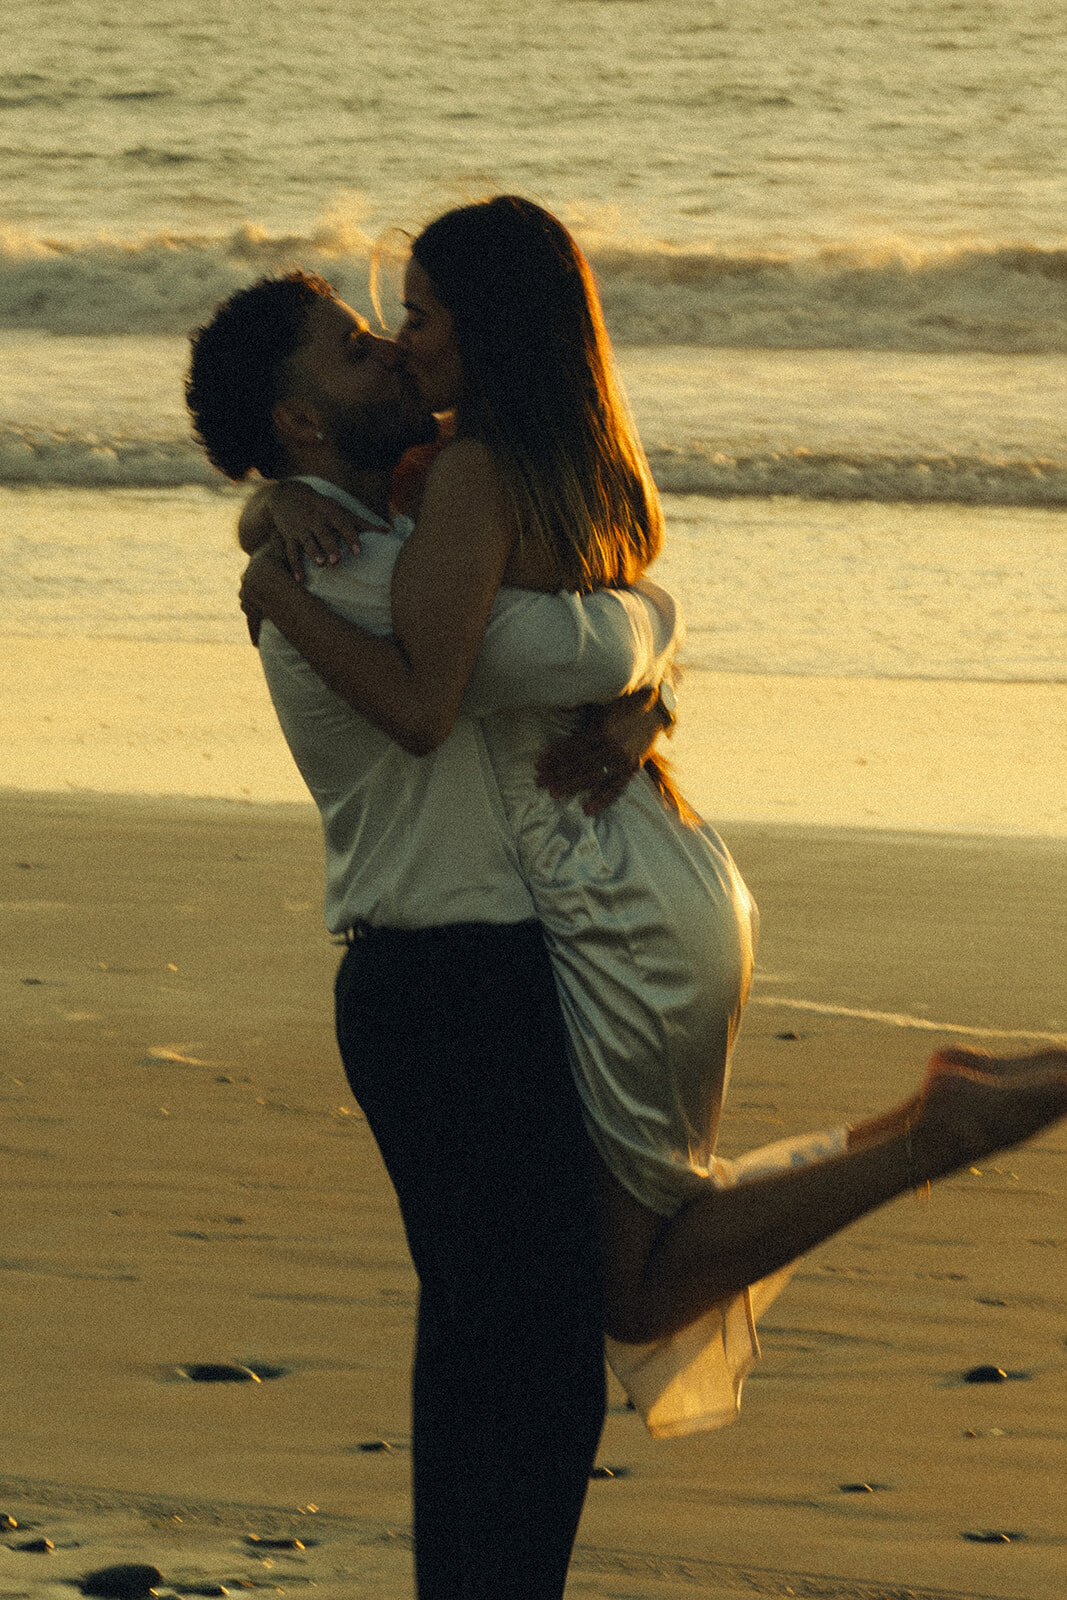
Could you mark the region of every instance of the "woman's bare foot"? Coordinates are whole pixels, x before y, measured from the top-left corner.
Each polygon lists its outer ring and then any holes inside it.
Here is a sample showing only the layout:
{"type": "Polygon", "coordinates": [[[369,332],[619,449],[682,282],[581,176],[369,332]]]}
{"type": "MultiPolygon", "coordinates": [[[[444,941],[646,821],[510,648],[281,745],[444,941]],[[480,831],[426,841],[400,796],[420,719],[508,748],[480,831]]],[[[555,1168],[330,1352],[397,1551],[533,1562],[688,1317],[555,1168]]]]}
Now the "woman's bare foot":
{"type": "Polygon", "coordinates": [[[1067,1049],[1053,1048],[1018,1056],[996,1056],[985,1050],[957,1045],[938,1051],[930,1059],[927,1069],[927,1084],[935,1076],[946,1073],[956,1074],[962,1071],[998,1077],[1027,1076],[1045,1070],[1067,1069],[1067,1049]]]}
{"type": "Polygon", "coordinates": [[[939,1052],[931,1060],[911,1137],[917,1180],[939,1177],[971,1162],[1026,1141],[1067,1115],[1067,1050],[1051,1049],[1021,1057],[998,1057],[961,1048],[939,1052]]]}

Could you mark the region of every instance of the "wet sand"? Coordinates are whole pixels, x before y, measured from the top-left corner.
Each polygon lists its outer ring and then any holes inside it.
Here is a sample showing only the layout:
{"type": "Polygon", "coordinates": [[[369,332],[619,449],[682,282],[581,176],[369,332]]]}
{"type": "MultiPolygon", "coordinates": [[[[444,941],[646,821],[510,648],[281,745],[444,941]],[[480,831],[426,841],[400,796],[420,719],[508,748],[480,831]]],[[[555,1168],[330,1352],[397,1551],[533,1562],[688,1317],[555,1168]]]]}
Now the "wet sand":
{"type": "MultiPolygon", "coordinates": [[[[409,1600],[407,1382],[415,1288],[394,1204],[367,1130],[344,1085],[330,1032],[330,986],[337,953],[321,928],[318,824],[308,806],[8,793],[0,805],[0,972],[7,1001],[0,1087],[4,1355],[0,1359],[0,1509],[22,1525],[0,1536],[0,1596],[70,1594],[63,1581],[120,1559],[157,1564],[175,1589],[240,1580],[296,1592],[409,1600]],[[197,1384],[180,1373],[197,1361],[258,1367],[263,1382],[197,1384]],[[248,1535],[300,1538],[306,1549],[256,1551],[248,1535]],[[9,1548],[44,1536],[57,1547],[44,1553],[9,1548]]],[[[1067,1132],[939,1186],[930,1204],[901,1200],[810,1255],[762,1328],[764,1360],[749,1380],[738,1425],[685,1441],[653,1444],[616,1390],[599,1460],[617,1475],[592,1483],[570,1593],[607,1600],[801,1593],[854,1597],[926,1595],[1059,1600],[1067,1590],[1067,1528],[1064,1524],[1067,1132]],[[1005,1369],[1006,1382],[967,1385],[961,1374],[982,1363],[1005,1369]],[[970,1543],[964,1533],[1024,1534],[1010,1543],[970,1543]]],[[[723,1137],[724,1154],[871,1109],[903,1092],[932,1048],[951,1037],[1017,1048],[1067,1031],[1061,936],[1067,907],[1067,848],[1062,841],[747,825],[725,830],[763,911],[761,974],[742,1032],[723,1137]]]]}
{"type": "MultiPolygon", "coordinates": [[[[693,801],[709,818],[803,825],[813,821],[843,827],[1067,838],[1067,683],[946,681],[721,673],[692,668],[685,672],[679,728],[668,750],[693,801]]],[[[246,643],[1,637],[0,642],[0,789],[210,796],[240,801],[306,803],[306,793],[280,735],[255,653],[246,643]]]]}

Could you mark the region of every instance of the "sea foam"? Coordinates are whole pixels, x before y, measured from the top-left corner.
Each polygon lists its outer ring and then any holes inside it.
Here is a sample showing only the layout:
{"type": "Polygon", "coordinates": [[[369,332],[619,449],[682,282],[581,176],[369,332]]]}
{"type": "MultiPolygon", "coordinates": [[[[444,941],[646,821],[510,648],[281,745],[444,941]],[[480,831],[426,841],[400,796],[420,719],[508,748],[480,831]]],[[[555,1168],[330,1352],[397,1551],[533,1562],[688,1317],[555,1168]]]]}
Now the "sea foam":
{"type": "Polygon", "coordinates": [[[790,495],[819,500],[864,500],[921,503],[949,503],[1050,507],[1067,505],[1067,464],[1053,460],[1015,460],[963,455],[898,456],[858,452],[825,452],[803,449],[732,454],[696,444],[686,448],[665,447],[648,452],[653,474],[661,491],[719,496],[744,495],[790,495]]]}
{"type": "MultiPolygon", "coordinates": [[[[939,352],[1067,353],[1067,250],[1027,244],[915,250],[898,244],[877,248],[846,247],[788,254],[671,247],[592,236],[587,245],[602,291],[609,328],[618,344],[939,352]]],[[[182,333],[204,321],[218,300],[257,277],[299,265],[322,273],[358,305],[366,305],[372,242],[355,227],[328,220],[307,234],[275,235],[252,223],[224,235],[164,233],[132,240],[106,237],[68,241],[27,234],[0,234],[0,328],[31,328],[69,334],[182,333]]]]}
{"type": "MultiPolygon", "coordinates": [[[[903,455],[799,449],[775,451],[729,452],[695,442],[687,446],[661,446],[648,452],[653,473],[661,491],[716,496],[751,495],[789,495],[822,500],[865,500],[1048,507],[1067,505],[1067,463],[1053,460],[1017,460],[965,455],[903,455]]],[[[193,439],[184,434],[144,436],[65,429],[55,430],[0,424],[0,484],[144,488],[192,486],[227,487],[193,439]]]]}

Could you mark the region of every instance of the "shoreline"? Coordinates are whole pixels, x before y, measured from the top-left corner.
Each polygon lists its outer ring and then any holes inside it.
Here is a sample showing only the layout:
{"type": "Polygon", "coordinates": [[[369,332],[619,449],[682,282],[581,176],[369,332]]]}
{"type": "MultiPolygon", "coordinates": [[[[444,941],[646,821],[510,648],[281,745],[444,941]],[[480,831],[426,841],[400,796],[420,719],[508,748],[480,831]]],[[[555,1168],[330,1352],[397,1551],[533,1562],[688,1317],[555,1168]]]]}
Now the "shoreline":
{"type": "MultiPolygon", "coordinates": [[[[1067,838],[1067,683],[870,679],[722,673],[686,668],[677,736],[664,747],[690,800],[715,825],[730,829],[740,822],[846,827],[907,833],[1067,838]]],[[[282,739],[254,652],[244,643],[209,643],[0,638],[0,702],[3,708],[0,790],[201,797],[256,804],[311,804],[282,739]]]]}
{"type": "MultiPolygon", "coordinates": [[[[126,792],[69,787],[31,788],[0,784],[0,804],[31,807],[61,803],[164,813],[170,809],[176,813],[222,819],[249,816],[267,821],[309,824],[318,838],[318,815],[310,797],[253,801],[243,796],[185,793],[126,792]]],[[[874,845],[897,840],[929,844],[958,842],[962,845],[1047,848],[1057,853],[1066,842],[1055,834],[992,833],[978,834],[954,827],[898,829],[865,824],[733,817],[727,820],[732,830],[748,830],[770,837],[804,837],[832,841],[858,839],[874,845]]]]}

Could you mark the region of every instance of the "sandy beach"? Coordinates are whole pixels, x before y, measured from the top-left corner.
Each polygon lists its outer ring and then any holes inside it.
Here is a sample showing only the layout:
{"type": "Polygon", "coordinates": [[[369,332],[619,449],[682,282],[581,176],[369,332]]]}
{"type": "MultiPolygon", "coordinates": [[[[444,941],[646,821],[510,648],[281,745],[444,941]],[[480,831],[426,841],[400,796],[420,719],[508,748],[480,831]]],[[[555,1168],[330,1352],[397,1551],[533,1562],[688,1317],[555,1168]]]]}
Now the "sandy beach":
{"type": "MultiPolygon", "coordinates": [[[[329,990],[337,953],[321,928],[318,824],[308,806],[8,791],[2,805],[0,968],[8,1003],[2,1068],[4,1356],[0,1364],[0,1511],[19,1522],[0,1539],[0,1596],[69,1594],[68,1581],[116,1560],[152,1562],[182,1594],[221,1584],[408,1600],[407,1381],[415,1287],[392,1197],[365,1125],[346,1091],[330,1033],[329,990]],[[262,1382],[196,1383],[182,1373],[208,1362],[247,1365],[262,1382]],[[300,1540],[304,1549],[256,1549],[249,1536],[300,1540]],[[46,1537],[51,1553],[17,1548],[46,1537]]],[[[1067,1589],[1067,1537],[1059,1489],[1066,1464],[1064,1230],[1067,1149],[1063,1133],[938,1187],[929,1205],[900,1200],[810,1256],[761,1329],[764,1348],[736,1427],[685,1441],[653,1444],[616,1390],[599,1460],[616,1475],[592,1484],[569,1593],[608,1600],[741,1594],[1058,1600],[1067,1589]],[[1003,1368],[1007,1381],[974,1386],[961,1375],[979,1364],[1003,1368]],[[968,1540],[983,1533],[1019,1534],[1008,1544],[968,1540]]],[[[725,1154],[872,1108],[902,1091],[933,1047],[951,1036],[1016,1048],[1067,1033],[1061,962],[1067,867],[1063,841],[746,824],[727,832],[764,915],[761,975],[741,1036],[723,1141],[725,1154]]]]}
{"type": "MultiPolygon", "coordinates": [[[[693,803],[717,824],[740,820],[803,826],[815,818],[827,825],[912,831],[1067,838],[1067,682],[995,682],[714,672],[690,666],[684,674],[682,719],[668,752],[693,803]]],[[[245,643],[0,636],[0,789],[212,796],[242,802],[309,802],[276,723],[255,652],[245,643]]]]}
{"type": "MultiPolygon", "coordinates": [[[[415,1287],[391,1192],[337,1062],[329,1008],[336,952],[322,928],[318,822],[279,733],[254,653],[234,629],[227,640],[15,637],[0,639],[0,950],[8,1020],[0,1066],[4,1357],[0,1362],[0,1518],[0,1599],[69,1596],[69,1582],[115,1560],[150,1562],[180,1594],[243,1586],[410,1600],[407,1376],[415,1287]],[[194,1363],[237,1363],[262,1381],[198,1383],[186,1375],[194,1363]],[[299,1540],[304,1549],[255,1546],[251,1538],[299,1540]]],[[[1067,1589],[1067,1534],[1058,1495],[1065,1464],[1064,1136],[943,1185],[927,1207],[901,1201],[813,1254],[761,1328],[765,1358],[749,1380],[740,1425],[683,1442],[653,1444],[615,1390],[600,1460],[614,1475],[592,1483],[569,1593],[608,1600],[793,1593],[861,1599],[1060,1600],[1067,1589]],[[967,1385],[961,1375],[982,1364],[1010,1374],[1002,1384],[967,1385]]],[[[874,1109],[905,1090],[932,1049],[949,1038],[1018,1051],[1067,1034],[1061,963],[1067,896],[1067,684],[689,670],[672,757],[687,793],[728,838],[763,910],[763,943],[722,1136],[726,1155],[874,1109]]]]}
{"type": "MultiPolygon", "coordinates": [[[[721,1133],[725,1156],[878,1109],[910,1088],[932,1050],[950,1040],[1015,1052],[1067,1038],[1067,628],[1067,282],[1063,270],[1062,40],[1046,0],[857,8],[853,0],[703,7],[460,0],[449,8],[317,0],[316,7],[15,2],[8,10],[0,104],[5,185],[0,218],[0,1108],[0,1600],[69,1600],[100,1567],[140,1562],[162,1598],[258,1591],[335,1600],[413,1600],[408,1385],[416,1287],[390,1186],[336,1056],[318,821],[283,741],[236,603],[236,503],[190,432],[183,385],[189,334],[234,289],[298,265],[324,274],[358,310],[401,323],[400,241],[447,207],[490,193],[531,195],[568,223],[588,255],[636,423],[664,498],[669,538],[652,574],[681,601],[687,621],[680,723],[668,752],[686,794],[726,837],[762,908],[762,946],[721,1133]]],[[[909,1194],[810,1254],[761,1326],[763,1349],[735,1427],[655,1444],[615,1387],[567,1600],[1063,1600],[1067,1593],[1067,1125],[1031,1147],[957,1175],[922,1205],[909,1194]]]]}

